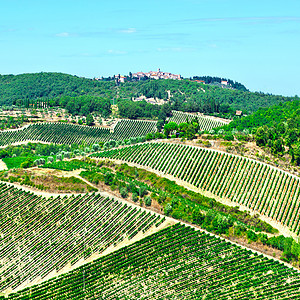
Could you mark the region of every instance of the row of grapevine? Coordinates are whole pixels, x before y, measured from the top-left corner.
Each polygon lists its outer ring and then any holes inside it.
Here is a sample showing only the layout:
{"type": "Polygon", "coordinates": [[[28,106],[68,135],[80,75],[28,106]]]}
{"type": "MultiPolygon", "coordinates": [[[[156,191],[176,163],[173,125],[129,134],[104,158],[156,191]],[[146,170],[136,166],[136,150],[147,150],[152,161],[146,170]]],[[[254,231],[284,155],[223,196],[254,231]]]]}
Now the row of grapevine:
{"type": "Polygon", "coordinates": [[[139,145],[98,153],[93,156],[98,157],[105,157],[122,160],[149,167],[155,170],[172,175],[181,180],[189,183],[204,191],[208,191],[222,198],[226,198],[236,203],[241,204],[264,215],[282,223],[290,228],[299,235],[300,231],[300,179],[292,175],[270,166],[250,159],[221,152],[178,144],[164,143],[145,143],[139,145]]]}
{"type": "Polygon", "coordinates": [[[173,117],[169,118],[169,122],[174,122],[178,124],[186,122],[187,120],[190,121],[195,118],[198,119],[199,125],[201,130],[206,130],[208,131],[214,128],[220,127],[225,125],[229,123],[229,121],[225,119],[223,120],[220,118],[217,119],[212,117],[202,115],[198,115],[190,113],[187,113],[179,111],[172,111],[173,117]]]}
{"type": "Polygon", "coordinates": [[[54,143],[59,144],[66,144],[70,145],[74,143],[79,144],[84,142],[89,145],[101,142],[105,142],[110,140],[114,140],[118,141],[128,139],[132,137],[136,137],[145,136],[147,133],[156,131],[156,122],[152,121],[128,120],[119,120],[113,132],[106,128],[84,126],[62,123],[41,123],[33,124],[21,129],[17,130],[2,131],[0,134],[0,146],[8,145],[19,142],[30,141],[37,141],[54,143]]]}
{"type": "Polygon", "coordinates": [[[14,300],[29,299],[37,299],[41,300],[52,299],[104,299],[108,300],[119,299],[211,299],[226,300],[230,299],[245,300],[253,299],[260,300],[287,300],[300,298],[300,275],[298,271],[287,267],[283,264],[232,244],[221,239],[177,223],[127,247],[125,247],[59,277],[10,295],[8,299],[14,300]]]}
{"type": "Polygon", "coordinates": [[[101,253],[110,246],[114,246],[126,239],[131,239],[140,232],[145,232],[165,221],[159,215],[118,201],[114,199],[105,198],[99,194],[90,194],[67,197],[52,197],[47,199],[5,184],[0,184],[0,205],[1,209],[0,218],[0,292],[9,288],[14,289],[23,283],[32,281],[39,277],[43,278],[54,270],[59,271],[70,262],[72,266],[81,259],[90,257],[94,253],[101,253]]]}

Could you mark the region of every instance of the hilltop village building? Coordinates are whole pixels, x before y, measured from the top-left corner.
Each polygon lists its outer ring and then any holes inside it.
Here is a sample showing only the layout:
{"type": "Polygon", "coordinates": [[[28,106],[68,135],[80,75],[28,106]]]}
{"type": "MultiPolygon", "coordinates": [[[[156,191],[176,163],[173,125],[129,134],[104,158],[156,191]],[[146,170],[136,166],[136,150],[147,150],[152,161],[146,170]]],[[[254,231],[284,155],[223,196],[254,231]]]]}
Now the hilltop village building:
{"type": "Polygon", "coordinates": [[[151,79],[170,79],[181,80],[182,78],[180,74],[174,74],[167,72],[161,72],[159,68],[158,71],[153,71],[145,72],[147,73],[141,72],[133,73],[132,76],[134,78],[141,79],[147,77],[151,79]]]}

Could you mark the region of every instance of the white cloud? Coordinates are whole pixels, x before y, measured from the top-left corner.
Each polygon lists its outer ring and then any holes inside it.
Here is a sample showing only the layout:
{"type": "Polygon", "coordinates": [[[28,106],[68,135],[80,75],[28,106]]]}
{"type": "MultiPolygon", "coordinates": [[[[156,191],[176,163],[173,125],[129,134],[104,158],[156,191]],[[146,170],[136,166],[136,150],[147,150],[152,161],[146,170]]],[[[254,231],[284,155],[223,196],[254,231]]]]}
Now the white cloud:
{"type": "Polygon", "coordinates": [[[70,37],[71,35],[71,34],[67,32],[64,32],[56,34],[57,37],[70,37]]]}
{"type": "Polygon", "coordinates": [[[130,28],[126,29],[123,29],[118,32],[128,34],[136,33],[137,32],[136,28],[130,28]]]}

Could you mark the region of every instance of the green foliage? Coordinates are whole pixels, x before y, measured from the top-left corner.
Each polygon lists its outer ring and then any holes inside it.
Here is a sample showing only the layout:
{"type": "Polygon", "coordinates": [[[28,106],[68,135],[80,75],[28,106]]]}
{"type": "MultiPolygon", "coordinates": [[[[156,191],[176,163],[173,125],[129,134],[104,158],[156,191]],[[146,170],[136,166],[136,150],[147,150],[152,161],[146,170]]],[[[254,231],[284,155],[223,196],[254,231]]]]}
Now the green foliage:
{"type": "Polygon", "coordinates": [[[169,136],[170,132],[175,131],[177,131],[178,127],[178,126],[175,122],[171,122],[164,125],[164,132],[167,137],[169,136]]]}
{"type": "Polygon", "coordinates": [[[147,206],[151,206],[152,202],[152,200],[150,196],[146,196],[144,199],[145,205],[147,206]]]}
{"type": "Polygon", "coordinates": [[[139,201],[138,200],[138,194],[135,192],[133,192],[132,195],[132,200],[135,202],[139,201]]]}
{"type": "Polygon", "coordinates": [[[126,187],[121,187],[120,189],[120,193],[123,198],[127,198],[128,196],[128,192],[126,187]]]}
{"type": "Polygon", "coordinates": [[[23,115],[16,117],[8,116],[4,118],[0,119],[0,128],[1,130],[8,129],[12,129],[19,128],[23,123],[28,121],[28,117],[23,115]]]}
{"type": "Polygon", "coordinates": [[[87,115],[95,111],[106,117],[111,114],[110,99],[115,98],[118,92],[118,103],[120,115],[129,118],[153,118],[157,116],[161,120],[165,119],[159,107],[143,102],[129,103],[131,99],[142,95],[167,100],[169,90],[171,95],[170,102],[174,110],[190,112],[199,112],[207,114],[218,114],[222,116],[234,115],[236,110],[250,113],[255,111],[259,108],[290,101],[292,98],[247,91],[244,86],[233,81],[229,81],[231,85],[238,89],[229,89],[213,85],[211,80],[220,80],[220,78],[208,78],[204,79],[210,84],[205,85],[188,80],[143,80],[135,82],[126,82],[118,85],[118,91],[113,80],[108,81],[104,80],[98,81],[60,73],[35,73],[37,74],[8,75],[0,75],[0,84],[1,104],[9,105],[13,104],[26,107],[33,106],[34,108],[59,106],[67,109],[69,113],[87,115]]]}
{"type": "Polygon", "coordinates": [[[35,160],[39,160],[41,159],[45,160],[47,157],[34,156],[30,157],[19,157],[15,156],[17,157],[9,157],[3,158],[3,161],[6,165],[8,169],[20,168],[28,168],[33,166],[35,160]]]}
{"type": "Polygon", "coordinates": [[[94,124],[94,119],[92,115],[90,114],[88,114],[86,118],[86,125],[91,126],[95,125],[94,124]]]}
{"type": "Polygon", "coordinates": [[[161,106],[148,103],[144,101],[135,102],[127,100],[125,101],[120,101],[118,104],[118,112],[121,117],[132,119],[137,119],[141,118],[150,119],[155,119],[159,115],[161,108],[161,106]]]}
{"type": "Polygon", "coordinates": [[[297,97],[296,100],[288,102],[268,108],[261,108],[256,112],[249,116],[236,120],[225,126],[223,128],[226,132],[239,131],[252,131],[257,145],[261,147],[268,147],[274,155],[282,155],[286,152],[284,146],[287,146],[289,149],[288,153],[290,154],[292,163],[300,164],[299,148],[300,140],[300,101],[297,97]]]}
{"type": "Polygon", "coordinates": [[[167,203],[164,208],[164,212],[166,215],[170,215],[170,214],[172,211],[172,207],[170,203],[167,203]]]}
{"type": "Polygon", "coordinates": [[[247,236],[248,240],[251,244],[251,242],[256,242],[258,239],[258,237],[256,233],[251,230],[248,230],[247,232],[247,236]]]}
{"type": "Polygon", "coordinates": [[[114,178],[114,174],[110,172],[107,172],[104,176],[104,183],[107,185],[112,185],[114,178]]]}

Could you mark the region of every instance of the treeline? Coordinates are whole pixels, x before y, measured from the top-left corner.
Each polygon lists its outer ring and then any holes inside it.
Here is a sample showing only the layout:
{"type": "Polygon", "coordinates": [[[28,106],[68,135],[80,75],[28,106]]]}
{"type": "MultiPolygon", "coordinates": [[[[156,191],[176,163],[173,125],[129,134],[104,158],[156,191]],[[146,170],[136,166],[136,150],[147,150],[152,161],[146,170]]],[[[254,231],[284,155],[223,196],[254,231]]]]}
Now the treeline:
{"type": "MultiPolygon", "coordinates": [[[[226,117],[234,116],[236,110],[242,110],[244,114],[251,113],[262,107],[266,107],[288,101],[292,100],[293,98],[247,91],[241,84],[228,80],[235,89],[226,89],[216,86],[208,84],[203,84],[189,80],[149,80],[151,79],[116,84],[115,80],[100,80],[100,81],[59,73],[34,73],[36,74],[8,75],[0,75],[0,105],[13,105],[31,107],[47,107],[52,100],[67,97],[75,98],[88,96],[103,99],[116,100],[120,103],[124,101],[144,95],[148,98],[157,98],[171,101],[172,109],[188,112],[198,112],[226,117]]],[[[208,82],[222,79],[206,76],[194,78],[203,78],[208,82]]]]}
{"type": "Polygon", "coordinates": [[[91,96],[87,95],[88,96],[82,96],[74,97],[66,96],[49,99],[48,103],[48,107],[54,107],[58,106],[66,109],[70,114],[77,115],[82,115],[87,116],[93,112],[97,112],[101,114],[105,118],[109,116],[112,112],[111,107],[111,103],[109,99],[100,97],[91,96]]]}
{"type": "Polygon", "coordinates": [[[201,80],[205,82],[205,84],[212,84],[217,83],[221,84],[222,81],[227,81],[230,87],[231,86],[233,88],[244,91],[248,91],[248,89],[242,84],[238,82],[234,81],[233,80],[224,78],[207,76],[193,76],[193,80],[201,80]]]}
{"type": "Polygon", "coordinates": [[[113,81],[105,81],[101,82],[94,80],[61,73],[38,73],[15,75],[0,75],[0,93],[1,105],[12,105],[23,106],[25,101],[29,102],[29,104],[34,104],[38,98],[40,103],[47,102],[48,99],[65,96],[75,97],[85,95],[112,98],[113,96],[115,85],[113,81]]]}
{"type": "Polygon", "coordinates": [[[267,108],[262,108],[253,114],[234,121],[220,129],[228,132],[241,131],[245,132],[246,131],[253,134],[257,145],[263,147],[268,147],[274,155],[278,155],[276,154],[282,155],[286,153],[286,146],[291,157],[291,162],[300,165],[300,100],[296,100],[294,101],[288,102],[267,108]]]}
{"type": "Polygon", "coordinates": [[[261,93],[235,89],[226,89],[216,86],[203,84],[189,80],[161,80],[146,80],[135,82],[127,82],[118,86],[120,98],[119,102],[123,99],[130,100],[142,96],[149,98],[157,98],[171,101],[174,110],[178,110],[186,112],[199,112],[207,114],[214,114],[225,117],[235,115],[236,110],[242,110],[244,114],[255,112],[259,107],[266,107],[283,102],[294,100],[293,98],[261,93]]]}
{"type": "Polygon", "coordinates": [[[154,119],[158,117],[161,109],[161,105],[155,105],[148,103],[145,101],[134,102],[129,100],[127,100],[118,103],[118,111],[120,116],[124,118],[135,119],[154,119]]]}
{"type": "Polygon", "coordinates": [[[22,116],[15,117],[9,116],[2,118],[0,118],[0,128],[1,130],[10,129],[14,129],[18,128],[23,125],[23,123],[28,121],[28,117],[21,115],[22,116]]]}
{"type": "Polygon", "coordinates": [[[119,102],[118,107],[118,111],[120,116],[124,118],[137,119],[157,119],[161,120],[162,119],[165,121],[166,118],[171,116],[172,110],[172,106],[168,103],[161,105],[150,104],[143,100],[143,101],[134,102],[132,101],[127,100],[125,101],[119,102]]]}

